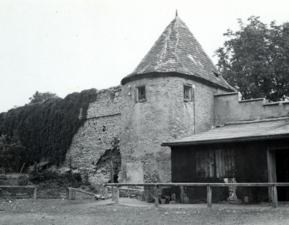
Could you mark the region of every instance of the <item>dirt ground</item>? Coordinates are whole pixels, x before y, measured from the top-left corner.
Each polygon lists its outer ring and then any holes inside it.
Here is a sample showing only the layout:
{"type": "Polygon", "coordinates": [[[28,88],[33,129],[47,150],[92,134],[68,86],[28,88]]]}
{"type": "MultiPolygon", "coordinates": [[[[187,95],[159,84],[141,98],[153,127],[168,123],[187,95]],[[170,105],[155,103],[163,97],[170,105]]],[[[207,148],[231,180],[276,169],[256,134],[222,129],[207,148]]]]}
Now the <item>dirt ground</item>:
{"type": "Polygon", "coordinates": [[[284,225],[289,224],[289,204],[280,204],[279,208],[273,209],[268,205],[246,205],[240,206],[216,204],[209,210],[205,204],[187,205],[179,205],[175,204],[161,205],[157,208],[152,204],[121,199],[121,205],[115,205],[109,200],[100,201],[90,200],[74,200],[50,199],[18,199],[14,200],[4,199],[0,199],[0,224],[4,225],[19,224],[43,224],[41,225],[52,224],[58,225],[65,224],[103,224],[107,225],[114,224],[123,224],[127,225],[132,224],[136,225],[145,224],[164,224],[168,225],[181,224],[220,224],[224,225],[241,224],[259,225],[263,224],[278,225],[284,225]]]}

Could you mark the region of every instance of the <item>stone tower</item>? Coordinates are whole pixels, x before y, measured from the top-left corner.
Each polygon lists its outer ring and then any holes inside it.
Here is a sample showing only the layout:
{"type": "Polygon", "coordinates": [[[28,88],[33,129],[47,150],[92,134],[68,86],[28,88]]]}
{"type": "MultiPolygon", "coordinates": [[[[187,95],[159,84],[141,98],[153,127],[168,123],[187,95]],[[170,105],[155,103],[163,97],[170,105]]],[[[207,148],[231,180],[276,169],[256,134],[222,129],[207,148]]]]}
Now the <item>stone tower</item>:
{"type": "Polygon", "coordinates": [[[171,172],[170,149],[167,147],[161,147],[161,142],[180,138],[208,130],[214,125],[214,94],[221,93],[232,92],[233,88],[227,84],[225,80],[218,73],[212,62],[182,20],[177,15],[137,67],[131,74],[123,78],[121,82],[122,86],[121,96],[122,100],[121,109],[121,145],[122,165],[120,178],[120,182],[130,183],[157,182],[171,182],[171,172]]]}

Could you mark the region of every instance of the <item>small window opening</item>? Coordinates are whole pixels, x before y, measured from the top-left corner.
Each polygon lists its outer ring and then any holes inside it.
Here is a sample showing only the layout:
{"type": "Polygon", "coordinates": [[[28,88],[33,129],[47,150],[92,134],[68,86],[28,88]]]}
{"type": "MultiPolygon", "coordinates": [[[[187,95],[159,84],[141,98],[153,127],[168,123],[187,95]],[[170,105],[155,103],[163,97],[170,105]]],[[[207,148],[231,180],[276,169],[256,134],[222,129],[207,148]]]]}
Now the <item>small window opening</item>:
{"type": "Polygon", "coordinates": [[[137,90],[137,100],[140,101],[145,101],[146,99],[146,95],[145,86],[140,86],[142,87],[138,87],[137,90]]]}
{"type": "Polygon", "coordinates": [[[192,101],[193,99],[192,94],[193,96],[192,88],[191,86],[185,85],[184,86],[184,100],[185,102],[192,101]]]}

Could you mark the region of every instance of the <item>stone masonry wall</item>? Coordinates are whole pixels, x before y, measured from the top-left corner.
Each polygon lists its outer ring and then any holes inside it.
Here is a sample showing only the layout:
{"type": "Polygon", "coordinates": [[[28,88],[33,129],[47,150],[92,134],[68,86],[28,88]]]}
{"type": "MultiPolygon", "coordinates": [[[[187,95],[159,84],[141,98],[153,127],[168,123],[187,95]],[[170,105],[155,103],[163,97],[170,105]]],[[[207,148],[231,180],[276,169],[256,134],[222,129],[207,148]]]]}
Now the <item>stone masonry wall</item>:
{"type": "Polygon", "coordinates": [[[161,147],[161,143],[165,141],[177,139],[194,134],[194,128],[196,133],[202,132],[210,129],[214,124],[214,94],[218,93],[217,89],[186,79],[177,77],[160,77],[156,78],[146,78],[127,83],[122,88],[122,97],[123,103],[121,109],[122,130],[121,134],[122,146],[121,144],[122,163],[121,182],[171,182],[171,152],[169,147],[161,147]],[[194,102],[184,102],[183,95],[183,85],[195,85],[195,99],[196,105],[194,110],[194,102]],[[146,92],[146,102],[136,102],[136,88],[145,84],[146,92]],[[138,175],[144,177],[130,176],[130,168],[139,171],[138,175]],[[196,116],[194,125],[194,111],[196,116]]]}
{"type": "Polygon", "coordinates": [[[289,102],[283,102],[265,103],[262,98],[258,99],[247,100],[239,101],[238,93],[232,93],[228,94],[219,94],[215,95],[215,115],[216,125],[222,125],[227,122],[241,121],[250,120],[259,120],[269,118],[280,117],[284,117],[289,116],[289,102]]]}
{"type": "Polygon", "coordinates": [[[74,137],[71,146],[66,155],[65,166],[69,166],[69,164],[80,171],[83,177],[87,177],[89,182],[96,185],[101,184],[110,180],[110,169],[109,160],[106,164],[98,162],[105,153],[108,154],[110,150],[120,148],[118,143],[120,138],[120,118],[121,92],[121,87],[119,86],[103,90],[100,90],[97,94],[97,100],[93,103],[90,104],[87,115],[87,120],[74,137]],[[101,164],[101,167],[96,166],[101,164]]]}

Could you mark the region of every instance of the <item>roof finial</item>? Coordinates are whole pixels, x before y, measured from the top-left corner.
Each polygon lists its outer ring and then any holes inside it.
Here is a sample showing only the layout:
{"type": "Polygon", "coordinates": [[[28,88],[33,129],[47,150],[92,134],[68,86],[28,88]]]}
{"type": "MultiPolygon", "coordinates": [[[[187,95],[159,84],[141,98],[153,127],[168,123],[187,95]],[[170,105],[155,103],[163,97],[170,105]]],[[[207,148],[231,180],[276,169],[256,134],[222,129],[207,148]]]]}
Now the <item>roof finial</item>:
{"type": "Polygon", "coordinates": [[[178,11],[176,9],[176,17],[178,17],[178,11]]]}

